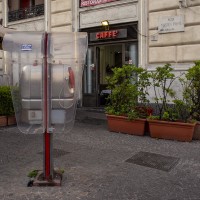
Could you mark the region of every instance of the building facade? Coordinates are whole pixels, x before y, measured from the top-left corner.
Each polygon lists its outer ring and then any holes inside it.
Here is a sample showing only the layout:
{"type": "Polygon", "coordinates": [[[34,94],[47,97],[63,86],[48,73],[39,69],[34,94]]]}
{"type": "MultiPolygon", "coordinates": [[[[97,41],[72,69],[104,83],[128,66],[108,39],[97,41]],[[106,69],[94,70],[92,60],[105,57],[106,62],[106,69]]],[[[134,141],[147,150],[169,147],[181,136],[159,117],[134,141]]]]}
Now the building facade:
{"type": "Polygon", "coordinates": [[[200,28],[200,0],[170,0],[166,1],[162,0],[149,0],[148,13],[149,22],[148,31],[149,38],[148,49],[148,66],[166,62],[170,63],[177,69],[185,69],[189,67],[193,61],[200,59],[199,53],[200,51],[200,36],[199,32],[200,28]],[[163,30],[161,29],[163,24],[163,30]]]}
{"type": "MultiPolygon", "coordinates": [[[[106,77],[110,75],[112,67],[121,66],[124,64],[134,64],[145,68],[151,70],[166,63],[171,63],[175,71],[179,72],[187,69],[192,66],[194,61],[200,59],[199,53],[200,51],[200,0],[99,0],[0,0],[0,19],[3,19],[3,25],[17,30],[34,31],[79,31],[88,33],[88,50],[83,77],[81,100],[81,106],[92,107],[104,106],[106,97],[110,91],[106,89],[107,84],[106,77]],[[102,21],[108,21],[108,26],[102,26],[102,21]]],[[[3,59],[0,59],[0,73],[3,73],[3,59]]],[[[4,57],[1,51],[0,58],[4,57]]]]}
{"type": "Polygon", "coordinates": [[[86,65],[83,80],[83,106],[99,106],[104,105],[104,96],[111,91],[106,90],[106,81],[105,77],[110,74],[110,68],[128,63],[138,65],[150,70],[155,70],[156,66],[161,66],[166,63],[170,63],[174,69],[175,74],[186,70],[193,65],[193,62],[200,59],[199,53],[200,51],[200,0],[171,0],[167,1],[163,0],[133,0],[95,1],[81,0],[79,6],[79,19],[78,30],[88,32],[89,38],[89,46],[86,65]],[[109,23],[109,31],[103,31],[100,22],[106,19],[109,23]],[[113,31],[117,31],[119,36],[112,37],[113,31]],[[123,35],[123,30],[127,33],[123,35]]]}
{"type": "Polygon", "coordinates": [[[145,45],[147,44],[147,38],[141,36],[147,33],[147,28],[144,22],[147,14],[147,5],[145,0],[119,0],[93,1],[83,0],[79,2],[78,13],[79,19],[77,24],[79,31],[83,31],[88,33],[89,39],[88,43],[89,45],[85,68],[83,76],[83,88],[82,105],[87,107],[88,106],[96,107],[105,105],[105,99],[110,91],[106,89],[107,86],[106,77],[112,73],[112,68],[121,66],[125,64],[145,65],[147,56],[146,53],[147,53],[145,45]],[[106,26],[102,26],[102,22],[106,21],[109,24],[106,26]]]}

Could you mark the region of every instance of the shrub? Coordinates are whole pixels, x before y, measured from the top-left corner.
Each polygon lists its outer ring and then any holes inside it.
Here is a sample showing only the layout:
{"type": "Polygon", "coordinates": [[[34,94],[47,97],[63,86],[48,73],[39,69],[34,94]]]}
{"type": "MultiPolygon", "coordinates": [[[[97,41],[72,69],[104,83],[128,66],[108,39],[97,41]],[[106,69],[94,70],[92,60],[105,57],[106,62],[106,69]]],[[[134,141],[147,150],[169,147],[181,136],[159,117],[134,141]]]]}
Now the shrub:
{"type": "Polygon", "coordinates": [[[191,106],[190,113],[193,119],[200,121],[200,61],[196,61],[194,66],[189,69],[186,74],[187,87],[185,87],[184,94],[187,102],[190,102],[191,106]]]}
{"type": "Polygon", "coordinates": [[[10,87],[8,86],[0,86],[0,115],[2,116],[6,115],[5,116],[13,115],[14,114],[14,110],[12,100],[10,87]]]}
{"type": "Polygon", "coordinates": [[[120,115],[124,115],[129,117],[129,119],[133,119],[143,117],[147,117],[142,115],[144,114],[147,115],[147,112],[140,112],[141,110],[138,106],[138,102],[139,100],[141,106],[145,107],[149,100],[145,97],[148,93],[146,87],[150,84],[147,71],[141,68],[137,67],[133,65],[124,65],[121,67],[112,69],[113,73],[111,76],[107,77],[108,84],[108,88],[112,91],[108,98],[109,102],[109,103],[106,107],[106,112],[109,114],[120,115]]]}

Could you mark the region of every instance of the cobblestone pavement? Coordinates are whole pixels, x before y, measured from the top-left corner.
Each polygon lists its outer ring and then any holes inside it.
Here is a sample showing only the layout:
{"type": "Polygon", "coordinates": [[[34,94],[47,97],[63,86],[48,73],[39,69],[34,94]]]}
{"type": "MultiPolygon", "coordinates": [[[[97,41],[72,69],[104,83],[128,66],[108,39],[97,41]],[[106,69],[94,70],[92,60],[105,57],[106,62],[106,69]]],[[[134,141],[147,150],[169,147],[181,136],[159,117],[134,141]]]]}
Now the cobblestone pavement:
{"type": "Polygon", "coordinates": [[[200,200],[200,141],[194,141],[190,143],[153,139],[148,136],[140,137],[108,132],[105,121],[87,118],[76,121],[74,129],[69,133],[65,135],[54,135],[54,166],[65,170],[62,187],[26,187],[28,181],[27,174],[34,169],[42,169],[43,161],[42,154],[43,146],[42,135],[24,135],[20,133],[16,127],[0,128],[0,200],[94,200],[191,200],[200,200]],[[125,162],[125,161],[140,151],[159,154],[179,158],[177,165],[169,172],[125,162]]]}

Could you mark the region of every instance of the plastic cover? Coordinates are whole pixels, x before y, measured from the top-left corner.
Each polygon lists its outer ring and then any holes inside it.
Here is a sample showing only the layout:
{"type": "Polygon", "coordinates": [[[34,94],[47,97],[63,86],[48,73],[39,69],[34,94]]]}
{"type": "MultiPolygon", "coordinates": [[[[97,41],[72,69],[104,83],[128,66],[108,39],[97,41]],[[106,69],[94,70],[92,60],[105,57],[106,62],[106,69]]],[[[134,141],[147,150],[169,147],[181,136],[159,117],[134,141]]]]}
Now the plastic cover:
{"type": "Polygon", "coordinates": [[[73,127],[74,122],[77,103],[81,89],[83,66],[85,62],[87,47],[87,33],[50,33],[48,36],[49,45],[48,52],[48,63],[50,71],[51,77],[51,82],[49,82],[49,99],[51,99],[50,105],[51,109],[50,117],[49,119],[50,129],[53,128],[53,132],[61,132],[69,130],[73,127]]]}
{"type": "Polygon", "coordinates": [[[10,53],[6,53],[6,69],[9,75],[13,101],[18,127],[23,133],[44,133],[45,129],[48,129],[47,132],[58,133],[65,133],[73,127],[75,116],[76,106],[80,91],[81,85],[83,67],[85,59],[87,47],[87,33],[49,33],[47,42],[45,45],[45,40],[46,34],[41,32],[34,33],[28,32],[14,32],[12,33],[8,33],[4,36],[3,45],[3,50],[10,53]]]}

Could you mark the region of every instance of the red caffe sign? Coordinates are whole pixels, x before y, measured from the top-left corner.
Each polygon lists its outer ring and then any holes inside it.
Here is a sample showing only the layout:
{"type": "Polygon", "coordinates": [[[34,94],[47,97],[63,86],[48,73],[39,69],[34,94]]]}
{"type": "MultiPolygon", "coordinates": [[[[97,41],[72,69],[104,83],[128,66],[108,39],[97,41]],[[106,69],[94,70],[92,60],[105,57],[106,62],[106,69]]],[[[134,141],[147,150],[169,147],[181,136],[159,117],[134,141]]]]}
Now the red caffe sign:
{"type": "Polygon", "coordinates": [[[116,30],[111,30],[98,32],[94,32],[90,33],[89,40],[91,42],[99,41],[100,40],[115,39],[123,38],[127,38],[127,29],[116,29],[118,30],[114,29],[116,30]]]}
{"type": "Polygon", "coordinates": [[[118,0],[80,0],[80,7],[82,7],[93,6],[102,4],[111,2],[116,1],[118,0]]]}
{"type": "Polygon", "coordinates": [[[120,31],[114,30],[110,31],[98,32],[96,34],[96,39],[105,39],[112,38],[116,38],[119,32],[120,31]]]}

